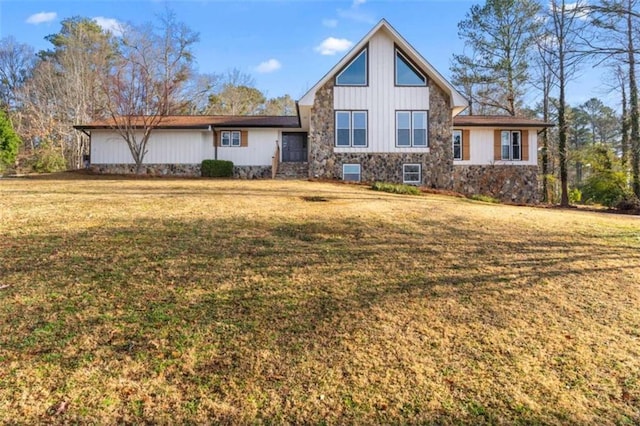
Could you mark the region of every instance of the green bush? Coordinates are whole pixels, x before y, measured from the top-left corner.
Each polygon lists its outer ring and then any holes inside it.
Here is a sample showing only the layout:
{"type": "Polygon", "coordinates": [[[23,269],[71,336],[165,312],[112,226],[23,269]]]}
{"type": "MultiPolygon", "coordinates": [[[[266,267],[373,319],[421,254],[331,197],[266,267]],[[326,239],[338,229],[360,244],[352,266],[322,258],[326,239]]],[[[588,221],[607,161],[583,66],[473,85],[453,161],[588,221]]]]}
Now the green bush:
{"type": "Polygon", "coordinates": [[[372,185],[371,189],[378,191],[381,191],[391,193],[411,195],[420,195],[421,191],[417,187],[409,185],[403,184],[396,184],[380,182],[376,182],[372,185]]]}
{"type": "Polygon", "coordinates": [[[486,195],[478,194],[474,194],[469,197],[473,200],[480,201],[488,203],[493,203],[497,204],[501,202],[497,199],[486,195]]]}
{"type": "Polygon", "coordinates": [[[234,167],[233,162],[229,161],[221,160],[203,160],[201,166],[201,175],[204,177],[232,177],[234,167]]]}
{"type": "Polygon", "coordinates": [[[42,173],[51,173],[66,170],[66,162],[62,153],[55,149],[48,143],[43,143],[36,151],[34,156],[32,168],[35,172],[42,173]]]}
{"type": "Polygon", "coordinates": [[[606,171],[602,171],[594,174],[588,177],[582,187],[582,197],[585,203],[591,203],[600,204],[609,207],[614,207],[619,203],[630,195],[626,182],[626,176],[624,172],[606,171]]]}
{"type": "Polygon", "coordinates": [[[581,202],[582,200],[583,195],[581,190],[577,188],[572,188],[574,189],[569,190],[568,196],[570,204],[576,204],[581,202]]]}
{"type": "Polygon", "coordinates": [[[12,166],[15,162],[21,140],[15,132],[9,119],[5,113],[0,109],[0,172],[7,166],[12,166]]]}

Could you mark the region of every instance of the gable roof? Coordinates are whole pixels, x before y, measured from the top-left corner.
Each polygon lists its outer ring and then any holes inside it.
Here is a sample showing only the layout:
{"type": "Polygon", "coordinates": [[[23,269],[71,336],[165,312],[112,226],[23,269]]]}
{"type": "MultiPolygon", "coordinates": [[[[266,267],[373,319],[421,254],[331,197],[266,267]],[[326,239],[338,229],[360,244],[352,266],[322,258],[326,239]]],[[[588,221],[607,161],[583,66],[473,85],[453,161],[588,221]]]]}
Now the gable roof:
{"type": "MultiPolygon", "coordinates": [[[[174,116],[163,116],[160,122],[155,128],[160,129],[207,129],[210,127],[218,127],[229,128],[233,127],[242,128],[296,128],[300,127],[298,116],[241,116],[219,115],[178,115],[174,116]]],[[[73,128],[80,130],[103,129],[109,129],[115,127],[116,122],[110,118],[108,119],[100,120],[84,125],[77,125],[73,128]]],[[[132,117],[132,123],[134,127],[144,127],[144,122],[142,117],[132,117]]]]}
{"type": "Polygon", "coordinates": [[[313,104],[316,92],[330,80],[333,76],[353,59],[353,55],[361,51],[373,36],[378,32],[385,29],[396,45],[416,63],[422,70],[426,71],[429,78],[446,91],[450,95],[451,105],[455,116],[468,107],[468,101],[409,43],[384,19],[383,19],[375,26],[327,73],[298,101],[299,105],[304,106],[312,106],[313,104]]]}
{"type": "Polygon", "coordinates": [[[545,122],[540,120],[509,116],[485,115],[461,115],[454,117],[453,126],[466,127],[536,127],[540,128],[549,127],[554,127],[554,124],[545,122]]]}

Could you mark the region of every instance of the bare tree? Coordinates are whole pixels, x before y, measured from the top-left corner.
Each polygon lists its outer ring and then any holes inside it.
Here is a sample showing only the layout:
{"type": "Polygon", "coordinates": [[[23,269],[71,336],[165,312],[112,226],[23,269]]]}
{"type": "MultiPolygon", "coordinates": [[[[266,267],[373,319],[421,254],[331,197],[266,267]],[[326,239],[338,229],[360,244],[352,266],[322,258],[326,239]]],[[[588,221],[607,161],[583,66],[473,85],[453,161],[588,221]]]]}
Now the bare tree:
{"type": "Polygon", "coordinates": [[[136,173],[141,173],[144,160],[152,132],[161,124],[167,115],[183,110],[187,104],[182,95],[192,72],[193,57],[192,46],[198,39],[198,35],[190,30],[183,24],[175,21],[175,17],[170,11],[160,19],[160,27],[154,28],[150,25],[140,28],[129,27],[124,31],[121,42],[119,55],[103,82],[103,88],[106,98],[106,107],[111,126],[127,143],[136,166],[136,173]]]}
{"type": "Polygon", "coordinates": [[[34,50],[31,46],[16,41],[13,37],[10,36],[0,39],[0,107],[8,110],[17,108],[17,94],[31,74],[36,62],[36,58],[34,50]]]}
{"type": "MultiPolygon", "coordinates": [[[[534,68],[536,76],[532,81],[534,86],[540,90],[542,96],[541,105],[542,120],[546,122],[551,122],[551,98],[552,90],[556,82],[554,74],[552,70],[554,59],[551,53],[553,41],[546,34],[542,33],[536,39],[537,54],[534,58],[534,68]]],[[[550,202],[551,198],[550,178],[552,168],[550,164],[551,160],[550,153],[550,132],[548,128],[544,128],[541,137],[541,142],[542,146],[541,151],[542,179],[542,198],[543,202],[550,202]]]]}
{"type": "Polygon", "coordinates": [[[45,141],[58,147],[66,160],[68,168],[82,168],[82,157],[87,149],[87,138],[79,132],[74,132],[71,126],[92,121],[102,116],[102,102],[99,83],[114,55],[113,37],[104,31],[91,19],[75,17],[63,21],[60,31],[47,37],[53,48],[39,53],[40,60],[33,72],[31,77],[17,93],[20,95],[21,111],[24,117],[25,125],[22,131],[33,147],[38,143],[45,141]]]}
{"type": "Polygon", "coordinates": [[[552,61],[552,65],[549,69],[553,74],[556,81],[559,93],[558,100],[558,148],[561,186],[561,206],[569,206],[568,189],[568,175],[567,171],[568,155],[567,144],[568,132],[566,91],[568,83],[574,78],[579,64],[584,58],[580,53],[579,48],[581,41],[581,35],[587,23],[585,19],[586,0],[579,0],[569,3],[565,0],[550,0],[549,7],[546,12],[546,35],[550,40],[547,47],[542,48],[552,61]]]}
{"type": "Polygon", "coordinates": [[[636,196],[640,196],[640,112],[637,77],[636,72],[636,56],[640,50],[636,42],[640,35],[638,28],[640,24],[640,0],[600,0],[600,2],[591,6],[589,10],[594,26],[602,30],[600,38],[588,43],[589,53],[600,56],[600,63],[611,60],[624,64],[628,81],[629,93],[629,123],[629,142],[633,190],[636,196]]]}

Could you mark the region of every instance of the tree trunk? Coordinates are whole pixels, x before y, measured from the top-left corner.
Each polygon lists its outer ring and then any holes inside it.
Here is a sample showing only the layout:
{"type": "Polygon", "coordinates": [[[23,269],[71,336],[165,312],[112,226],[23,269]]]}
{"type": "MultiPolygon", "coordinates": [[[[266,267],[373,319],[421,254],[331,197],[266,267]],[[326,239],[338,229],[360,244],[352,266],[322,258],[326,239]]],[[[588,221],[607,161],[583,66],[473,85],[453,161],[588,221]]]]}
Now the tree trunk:
{"type": "Polygon", "coordinates": [[[633,39],[632,14],[632,0],[628,0],[627,23],[628,49],[630,104],[630,136],[633,190],[636,196],[640,197],[640,115],[638,103],[638,90],[635,71],[635,56],[633,39]]]}
{"type": "Polygon", "coordinates": [[[627,168],[629,163],[629,119],[628,104],[626,92],[626,86],[624,81],[621,81],[621,85],[620,87],[621,91],[622,103],[622,114],[621,137],[622,165],[625,171],[625,172],[629,172],[627,168]]]}
{"type": "Polygon", "coordinates": [[[566,105],[565,94],[566,84],[564,46],[564,42],[560,36],[558,59],[559,57],[559,87],[560,91],[559,96],[558,117],[559,131],[559,143],[558,147],[559,151],[560,174],[561,188],[561,206],[565,207],[569,207],[568,188],[567,157],[567,127],[565,113],[566,105]]]}

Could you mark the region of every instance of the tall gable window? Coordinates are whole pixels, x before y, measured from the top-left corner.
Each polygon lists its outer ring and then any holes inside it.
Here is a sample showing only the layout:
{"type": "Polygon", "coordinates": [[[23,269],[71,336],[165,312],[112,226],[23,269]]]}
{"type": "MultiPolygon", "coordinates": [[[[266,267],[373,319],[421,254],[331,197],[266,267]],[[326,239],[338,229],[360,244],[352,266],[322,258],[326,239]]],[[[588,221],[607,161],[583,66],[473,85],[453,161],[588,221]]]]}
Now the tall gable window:
{"type": "Polygon", "coordinates": [[[416,68],[409,60],[409,59],[396,49],[395,60],[395,84],[398,86],[427,86],[426,77],[420,72],[416,68]]]}
{"type": "Polygon", "coordinates": [[[336,76],[336,85],[343,86],[365,86],[368,84],[367,77],[368,71],[367,48],[365,48],[336,76]]]}

